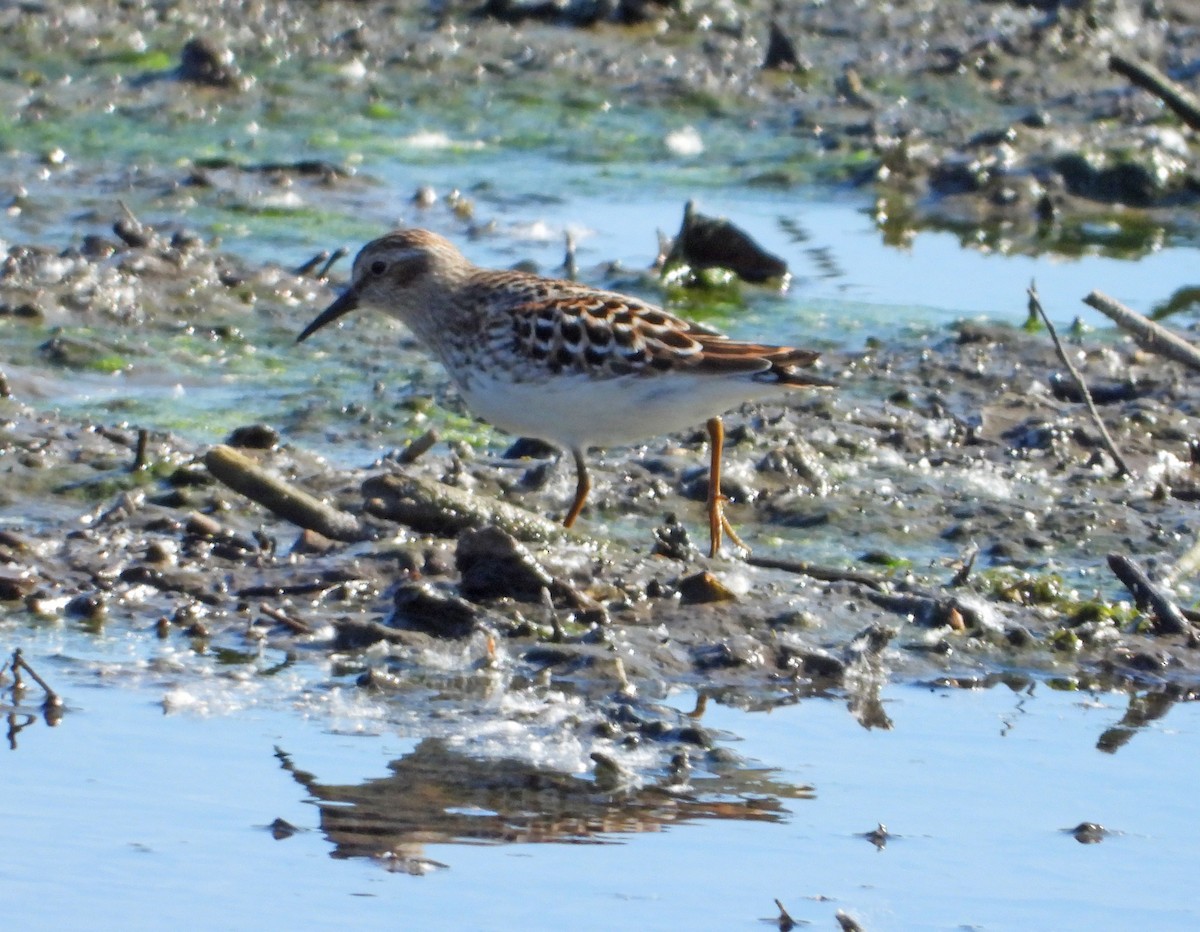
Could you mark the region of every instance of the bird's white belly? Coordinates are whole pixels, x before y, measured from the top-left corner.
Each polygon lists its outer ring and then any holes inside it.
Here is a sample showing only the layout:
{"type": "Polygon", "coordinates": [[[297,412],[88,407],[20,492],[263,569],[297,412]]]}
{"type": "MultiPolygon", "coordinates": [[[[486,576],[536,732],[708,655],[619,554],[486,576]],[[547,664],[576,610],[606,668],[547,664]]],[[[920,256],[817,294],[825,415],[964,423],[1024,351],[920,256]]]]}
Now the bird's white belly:
{"type": "Polygon", "coordinates": [[[627,444],[694,427],[744,402],[785,392],[779,386],[740,379],[672,373],[668,376],[634,375],[598,380],[581,375],[559,375],[546,381],[513,383],[475,374],[469,387],[459,386],[472,412],[497,427],[512,434],[537,438],[568,448],[627,444]]]}

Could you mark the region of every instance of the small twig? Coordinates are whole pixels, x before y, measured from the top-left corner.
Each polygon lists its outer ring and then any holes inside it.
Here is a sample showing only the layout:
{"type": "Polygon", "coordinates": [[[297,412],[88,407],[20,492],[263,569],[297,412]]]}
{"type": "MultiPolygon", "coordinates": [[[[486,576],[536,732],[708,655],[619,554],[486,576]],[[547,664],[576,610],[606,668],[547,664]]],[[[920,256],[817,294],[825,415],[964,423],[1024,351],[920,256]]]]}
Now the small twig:
{"type": "Polygon", "coordinates": [[[1200,100],[1152,66],[1114,53],[1109,59],[1108,66],[1110,70],[1127,78],[1134,84],[1148,91],[1156,96],[1182,119],[1191,129],[1200,130],[1200,100]]]}
{"type": "Polygon", "coordinates": [[[1147,351],[1163,356],[1200,372],[1200,350],[1165,327],[1147,318],[1098,291],[1093,291],[1084,299],[1085,303],[1102,313],[1131,335],[1140,346],[1147,351]]]}
{"type": "Polygon", "coordinates": [[[309,275],[316,267],[329,260],[330,254],[328,250],[322,250],[293,270],[293,274],[298,277],[303,277],[309,275]]]}
{"type": "Polygon", "coordinates": [[[842,932],[863,932],[863,927],[858,921],[848,914],[839,909],[835,914],[835,918],[842,932]]]}
{"type": "Polygon", "coordinates": [[[636,688],[629,679],[623,660],[619,656],[615,656],[612,665],[614,675],[618,683],[620,695],[633,697],[636,693],[636,688]]]}
{"type": "Polygon", "coordinates": [[[1131,593],[1139,610],[1152,609],[1155,621],[1154,628],[1156,634],[1184,634],[1192,630],[1187,620],[1178,606],[1163,589],[1151,581],[1144,571],[1126,556],[1119,554],[1109,554],[1107,560],[1109,567],[1131,593]]]}
{"type": "Polygon", "coordinates": [[[440,439],[438,432],[431,428],[411,441],[396,457],[398,463],[409,466],[431,449],[440,439]]]}
{"type": "Polygon", "coordinates": [[[948,585],[948,588],[955,588],[963,586],[967,581],[972,571],[974,564],[979,552],[979,548],[976,544],[972,544],[969,549],[966,555],[962,558],[961,563],[948,585]]]}
{"type": "Polygon", "coordinates": [[[907,616],[915,623],[923,627],[949,627],[961,631],[968,627],[979,629],[981,622],[978,611],[954,596],[946,598],[938,594],[928,594],[920,592],[902,592],[898,593],[870,592],[865,595],[871,602],[898,615],[907,616]]]}
{"type": "Polygon", "coordinates": [[[568,230],[565,234],[565,252],[563,264],[563,269],[564,277],[570,280],[575,280],[578,275],[578,269],[576,257],[576,243],[573,233],[568,230]]]}
{"type": "Polygon", "coordinates": [[[561,539],[566,532],[557,524],[517,506],[422,477],[394,473],[370,477],[363,482],[364,510],[372,516],[403,524],[420,532],[452,537],[466,529],[495,525],[518,540],[538,542],[561,539]]]}
{"type": "Polygon", "coordinates": [[[328,279],[328,275],[333,265],[348,254],[349,251],[347,247],[343,246],[337,248],[332,252],[316,277],[318,281],[324,282],[328,279]]]}
{"type": "Polygon", "coordinates": [[[293,270],[293,274],[299,277],[310,276],[319,282],[325,282],[331,268],[335,263],[348,254],[348,248],[340,247],[334,251],[322,250],[293,270]]]}
{"type": "Polygon", "coordinates": [[[783,932],[791,932],[795,927],[796,923],[778,898],[773,900],[779,911],[779,916],[777,920],[779,929],[783,932]]]}
{"type": "Polygon", "coordinates": [[[552,631],[551,642],[556,643],[563,643],[566,639],[566,633],[554,607],[552,596],[549,587],[543,586],[541,590],[541,602],[552,631]]]}
{"type": "Polygon", "coordinates": [[[141,222],[128,206],[122,201],[117,201],[123,216],[114,222],[113,231],[126,245],[136,249],[147,247],[154,241],[154,231],[141,222]]]}
{"type": "Polygon", "coordinates": [[[287,627],[297,634],[311,634],[313,630],[310,625],[302,620],[289,615],[282,611],[265,604],[260,606],[260,612],[268,618],[287,627]]]}
{"type": "Polygon", "coordinates": [[[130,468],[130,472],[138,472],[144,470],[147,465],[148,430],[144,428],[139,428],[137,436],[134,460],[130,468]]]}
{"type": "Polygon", "coordinates": [[[13,690],[21,689],[20,672],[23,668],[37,684],[44,690],[46,697],[44,704],[44,708],[57,708],[62,706],[62,700],[49,684],[35,671],[23,657],[21,650],[17,648],[13,653],[11,667],[14,677],[13,690]]]}
{"type": "Polygon", "coordinates": [[[268,473],[247,457],[225,445],[217,445],[207,452],[204,459],[205,465],[211,474],[224,484],[261,505],[280,517],[300,527],[316,531],[331,539],[343,541],[361,541],[370,534],[356,516],[332,506],[283,480],[268,473]]]}
{"type": "Polygon", "coordinates": [[[367,621],[351,618],[335,618],[331,620],[335,630],[334,650],[360,650],[382,641],[388,643],[411,647],[429,647],[430,635],[419,632],[393,628],[376,621],[367,621]]]}
{"type": "Polygon", "coordinates": [[[1079,389],[1090,414],[1100,433],[1103,444],[1117,465],[1117,479],[1134,475],[1117,447],[1102,420],[1090,392],[1082,376],[1070,360],[1049,318],[1041,304],[1035,286],[1032,282],[1028,290],[1030,312],[1036,312],[1046,326],[1054,344],[1058,357],[1066,368],[1079,389]]]}
{"type": "Polygon", "coordinates": [[[761,568],[775,569],[807,576],[823,581],[835,582],[839,581],[854,582],[876,590],[884,588],[886,580],[880,576],[860,571],[846,570],[816,565],[802,561],[761,556],[751,554],[744,559],[747,564],[761,568]]]}

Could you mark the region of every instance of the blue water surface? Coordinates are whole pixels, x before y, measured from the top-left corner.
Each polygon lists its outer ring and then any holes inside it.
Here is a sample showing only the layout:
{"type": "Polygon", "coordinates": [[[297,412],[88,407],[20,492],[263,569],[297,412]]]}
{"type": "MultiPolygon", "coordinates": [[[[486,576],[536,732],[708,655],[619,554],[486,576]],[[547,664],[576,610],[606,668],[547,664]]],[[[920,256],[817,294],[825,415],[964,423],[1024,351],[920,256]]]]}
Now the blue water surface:
{"type": "MultiPolygon", "coordinates": [[[[0,863],[0,897],[24,929],[165,929],[357,928],[470,929],[756,929],[777,915],[776,898],[798,919],[829,929],[841,909],[870,929],[1187,929],[1200,922],[1193,881],[1200,862],[1196,841],[1193,764],[1200,749],[1200,705],[1184,702],[1134,732],[1115,753],[1097,748],[1098,737],[1124,717],[1127,699],[1121,694],[1057,691],[1045,685],[964,690],[895,685],[882,692],[892,730],[863,729],[839,700],[809,699],[765,714],[710,704],[702,721],[749,761],[777,769],[774,780],[813,786],[814,798],[787,800],[781,822],[705,821],[643,834],[608,835],[605,844],[429,844],[423,856],[446,866],[421,876],[391,872],[371,858],[335,859],[311,801],[280,764],[279,749],[328,783],[373,780],[415,743],[376,721],[359,722],[300,707],[280,688],[250,681],[194,690],[205,701],[166,715],[163,703],[182,688],[167,675],[106,682],[93,658],[84,670],[57,652],[27,657],[59,684],[69,712],[53,730],[38,721],[20,731],[0,762],[0,815],[10,847],[0,863]],[[1098,844],[1080,844],[1067,830],[1086,819],[1111,832],[1098,844]],[[892,836],[882,850],[862,836],[881,822],[892,836]],[[301,831],[276,841],[267,826],[280,817],[301,831]]],[[[682,691],[671,702],[690,709],[696,696],[682,691]]]]}

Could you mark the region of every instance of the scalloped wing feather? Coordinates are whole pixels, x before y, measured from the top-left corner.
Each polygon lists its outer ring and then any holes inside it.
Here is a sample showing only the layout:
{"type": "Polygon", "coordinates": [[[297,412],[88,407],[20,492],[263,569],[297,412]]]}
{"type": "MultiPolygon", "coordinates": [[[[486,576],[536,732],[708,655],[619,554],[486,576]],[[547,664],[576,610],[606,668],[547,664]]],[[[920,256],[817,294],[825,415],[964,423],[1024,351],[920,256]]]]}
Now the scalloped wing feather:
{"type": "Polygon", "coordinates": [[[553,372],[569,370],[610,377],[638,373],[699,366],[703,359],[704,348],[690,324],[651,305],[638,303],[620,296],[582,290],[577,294],[527,302],[510,309],[514,346],[524,356],[543,363],[553,372]]]}
{"type": "Polygon", "coordinates": [[[727,375],[745,374],[765,382],[799,386],[823,386],[831,383],[800,370],[815,363],[820,354],[814,351],[731,340],[723,336],[700,332],[690,323],[654,306],[592,292],[525,303],[511,310],[514,345],[522,355],[545,364],[551,372],[576,371],[611,377],[635,373],[648,374],[670,370],[727,375]]]}

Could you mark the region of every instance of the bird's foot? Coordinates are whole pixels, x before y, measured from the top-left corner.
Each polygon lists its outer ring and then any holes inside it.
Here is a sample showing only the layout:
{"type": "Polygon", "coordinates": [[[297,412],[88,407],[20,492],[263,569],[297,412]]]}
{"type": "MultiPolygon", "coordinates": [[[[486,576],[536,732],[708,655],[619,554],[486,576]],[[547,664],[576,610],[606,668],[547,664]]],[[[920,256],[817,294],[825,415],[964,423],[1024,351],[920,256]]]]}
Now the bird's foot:
{"type": "Polygon", "coordinates": [[[722,540],[722,534],[726,534],[734,545],[749,554],[752,550],[738,535],[724,513],[724,505],[729,499],[723,495],[719,494],[711,497],[708,504],[710,531],[710,559],[719,556],[722,540]]]}

